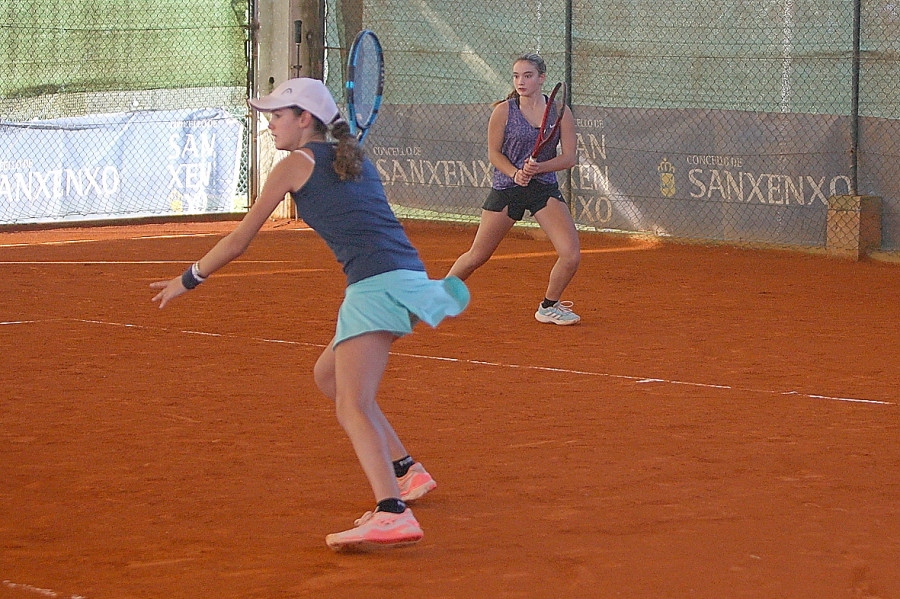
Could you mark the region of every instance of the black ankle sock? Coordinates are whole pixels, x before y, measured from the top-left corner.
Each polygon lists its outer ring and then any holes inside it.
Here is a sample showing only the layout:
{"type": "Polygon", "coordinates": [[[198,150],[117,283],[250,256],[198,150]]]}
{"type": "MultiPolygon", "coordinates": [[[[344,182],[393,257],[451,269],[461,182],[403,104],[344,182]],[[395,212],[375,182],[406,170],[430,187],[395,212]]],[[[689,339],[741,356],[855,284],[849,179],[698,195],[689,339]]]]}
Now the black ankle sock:
{"type": "Polygon", "coordinates": [[[403,458],[393,461],[393,465],[396,477],[401,477],[408,473],[408,469],[416,462],[408,455],[403,458]]]}
{"type": "Polygon", "coordinates": [[[541,304],[541,307],[545,308],[549,308],[550,307],[557,303],[558,300],[550,300],[545,297],[541,304]]]}
{"type": "Polygon", "coordinates": [[[402,514],[407,508],[406,504],[401,499],[395,498],[389,498],[378,502],[375,512],[384,512],[402,514]]]}

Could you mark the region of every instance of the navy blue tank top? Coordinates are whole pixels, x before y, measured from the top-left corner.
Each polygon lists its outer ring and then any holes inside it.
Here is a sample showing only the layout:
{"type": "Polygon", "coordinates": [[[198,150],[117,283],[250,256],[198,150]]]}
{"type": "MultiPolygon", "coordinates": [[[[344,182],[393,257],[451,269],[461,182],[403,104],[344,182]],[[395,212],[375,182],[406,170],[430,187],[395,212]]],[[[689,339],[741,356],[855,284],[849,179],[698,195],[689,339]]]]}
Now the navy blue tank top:
{"type": "Polygon", "coordinates": [[[348,285],[378,274],[401,269],[425,271],[425,266],[387,202],[382,183],[375,167],[368,157],[364,159],[361,177],[354,181],[341,181],[334,170],[334,144],[323,142],[310,142],[305,147],[311,150],[315,158],[315,165],[310,178],[301,189],[291,194],[301,219],[318,233],[330,248],[343,268],[348,285]]]}

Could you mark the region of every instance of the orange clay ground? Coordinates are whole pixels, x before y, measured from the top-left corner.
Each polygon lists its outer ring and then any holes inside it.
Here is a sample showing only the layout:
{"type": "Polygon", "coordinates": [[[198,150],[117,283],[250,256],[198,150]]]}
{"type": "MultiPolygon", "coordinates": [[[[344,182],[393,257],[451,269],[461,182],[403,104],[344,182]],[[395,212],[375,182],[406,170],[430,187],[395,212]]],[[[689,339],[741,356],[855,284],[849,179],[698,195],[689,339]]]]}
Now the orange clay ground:
{"type": "MultiPolygon", "coordinates": [[[[474,301],[464,315],[397,341],[381,391],[381,404],[411,451],[437,479],[439,488],[413,506],[427,536],[415,547],[368,555],[336,555],[324,546],[325,534],[346,529],[374,500],[330,406],[313,387],[312,364],[331,336],[345,280],[322,241],[294,221],[269,222],[246,254],[161,312],[151,301],[150,281],[176,276],[235,222],[0,233],[0,599],[260,598],[531,598],[888,599],[900,596],[900,266],[874,262],[853,263],[799,253],[660,244],[623,237],[584,234],[581,269],[566,294],[584,321],[574,328],[539,324],[532,318],[554,258],[549,242],[523,233],[510,234],[491,261],[468,280],[474,301]]],[[[442,276],[471,242],[474,228],[405,223],[433,278],[442,276]]]]}

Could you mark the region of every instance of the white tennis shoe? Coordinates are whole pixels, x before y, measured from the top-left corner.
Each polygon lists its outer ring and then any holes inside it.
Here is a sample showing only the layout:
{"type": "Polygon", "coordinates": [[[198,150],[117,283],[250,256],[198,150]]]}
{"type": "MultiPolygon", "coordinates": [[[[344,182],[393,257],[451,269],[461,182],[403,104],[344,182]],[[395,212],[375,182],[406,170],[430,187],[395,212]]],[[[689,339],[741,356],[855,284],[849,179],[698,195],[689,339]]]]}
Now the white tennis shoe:
{"type": "Polygon", "coordinates": [[[328,547],[337,552],[362,552],[388,548],[393,548],[406,546],[419,542],[423,537],[423,531],[408,507],[402,514],[398,514],[386,512],[367,512],[354,522],[355,527],[346,531],[327,535],[325,540],[328,547]]]}
{"type": "Polygon", "coordinates": [[[398,477],[397,481],[401,492],[401,499],[405,502],[411,502],[420,498],[437,487],[437,483],[419,462],[412,465],[404,476],[398,477]]]}
{"type": "Polygon", "coordinates": [[[573,302],[569,301],[557,301],[555,304],[547,308],[540,306],[535,314],[535,319],[542,323],[550,323],[558,325],[573,325],[580,322],[580,317],[572,311],[573,302]]]}

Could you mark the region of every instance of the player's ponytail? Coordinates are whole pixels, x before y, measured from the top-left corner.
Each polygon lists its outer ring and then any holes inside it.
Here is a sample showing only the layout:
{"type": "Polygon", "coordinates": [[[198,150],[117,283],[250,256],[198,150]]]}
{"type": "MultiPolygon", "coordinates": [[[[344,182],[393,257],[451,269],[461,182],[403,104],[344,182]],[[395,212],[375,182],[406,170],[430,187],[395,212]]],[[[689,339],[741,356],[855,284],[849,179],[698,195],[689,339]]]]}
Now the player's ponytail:
{"type": "Polygon", "coordinates": [[[334,170],[342,181],[355,180],[359,177],[362,171],[363,153],[355,135],[351,132],[349,124],[344,119],[339,119],[331,125],[331,134],[337,142],[335,150],[334,170]]]}
{"type": "MultiPolygon", "coordinates": [[[[323,136],[330,134],[337,142],[335,149],[335,159],[332,165],[340,180],[349,181],[358,179],[362,171],[363,152],[357,141],[356,136],[352,134],[348,123],[341,118],[339,118],[329,126],[325,124],[312,114],[315,132],[323,136]]],[[[298,115],[302,113],[302,109],[294,108],[298,115]]]]}

